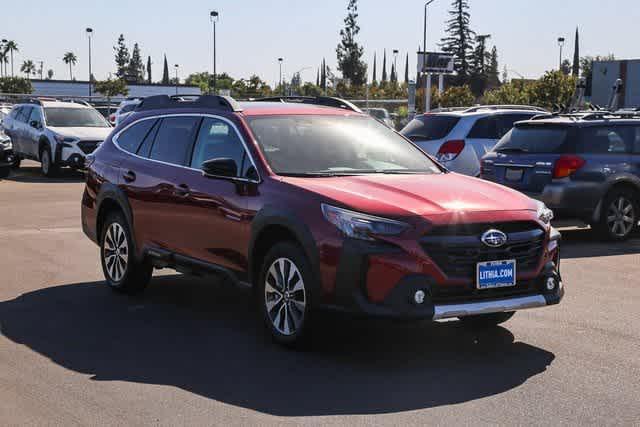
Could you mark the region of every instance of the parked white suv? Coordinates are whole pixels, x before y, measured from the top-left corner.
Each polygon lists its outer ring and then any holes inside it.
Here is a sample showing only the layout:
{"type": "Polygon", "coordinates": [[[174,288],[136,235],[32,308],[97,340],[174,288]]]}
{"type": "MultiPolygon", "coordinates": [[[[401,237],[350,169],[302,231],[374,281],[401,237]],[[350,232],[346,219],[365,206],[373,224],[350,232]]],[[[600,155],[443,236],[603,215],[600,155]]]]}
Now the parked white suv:
{"type": "Polygon", "coordinates": [[[117,126],[125,119],[134,112],[137,106],[141,103],[143,98],[129,98],[122,101],[115,112],[114,112],[110,118],[110,122],[115,126],[117,126]]]}
{"type": "Polygon", "coordinates": [[[58,171],[60,167],[67,166],[77,169],[83,168],[86,156],[94,151],[106,138],[113,129],[102,115],[89,105],[73,102],[63,102],[55,100],[32,100],[26,103],[16,104],[9,115],[4,119],[3,124],[6,133],[11,139],[15,155],[20,159],[31,159],[40,162],[43,175],[52,176],[58,171]]]}
{"type": "Polygon", "coordinates": [[[468,108],[441,109],[422,115],[417,116],[400,132],[425,151],[433,156],[450,170],[470,176],[480,176],[481,158],[494,147],[499,140],[512,128],[515,122],[528,120],[547,111],[534,106],[502,106],[479,106],[468,108]]]}

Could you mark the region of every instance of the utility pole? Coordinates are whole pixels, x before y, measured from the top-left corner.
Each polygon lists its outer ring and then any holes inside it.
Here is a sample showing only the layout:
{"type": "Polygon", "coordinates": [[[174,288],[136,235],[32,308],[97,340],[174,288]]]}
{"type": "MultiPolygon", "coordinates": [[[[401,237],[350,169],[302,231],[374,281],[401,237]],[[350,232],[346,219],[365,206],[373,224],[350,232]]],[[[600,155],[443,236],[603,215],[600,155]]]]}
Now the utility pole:
{"type": "Polygon", "coordinates": [[[424,112],[430,111],[431,97],[431,77],[430,73],[425,73],[424,71],[427,66],[427,10],[429,5],[436,0],[430,0],[425,3],[424,12],[424,29],[423,52],[423,66],[424,90],[424,103],[425,101],[424,112]]]}

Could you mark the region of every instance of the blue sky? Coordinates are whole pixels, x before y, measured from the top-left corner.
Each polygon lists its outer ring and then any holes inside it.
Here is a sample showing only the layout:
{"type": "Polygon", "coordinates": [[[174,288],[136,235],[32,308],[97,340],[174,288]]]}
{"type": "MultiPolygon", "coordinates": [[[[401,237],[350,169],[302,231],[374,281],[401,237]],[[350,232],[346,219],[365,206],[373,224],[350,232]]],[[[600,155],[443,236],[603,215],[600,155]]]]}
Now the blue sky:
{"type": "MultiPolygon", "coordinates": [[[[315,81],[316,69],[323,56],[335,69],[335,51],[348,0],[241,0],[205,1],[201,0],[143,1],[108,0],[3,1],[0,38],[14,39],[21,49],[15,59],[17,69],[25,58],[44,62],[44,69],[54,69],[55,78],[68,78],[69,71],[61,59],[65,51],[74,51],[78,58],[75,74],[84,80],[87,74],[87,41],[84,31],[87,26],[94,27],[93,63],[95,76],[101,80],[114,70],[113,49],[119,34],[123,32],[128,44],[139,43],[144,57],[152,55],[154,80],[161,78],[163,53],[167,54],[170,65],[180,63],[180,75],[211,69],[211,28],[208,16],[210,9],[217,9],[221,15],[218,31],[218,72],[226,71],[235,77],[246,77],[255,72],[272,84],[278,79],[277,57],[285,57],[285,75],[310,66],[302,73],[303,79],[315,81]]],[[[581,32],[581,53],[593,55],[613,53],[620,58],[640,57],[638,39],[640,20],[640,0],[618,0],[607,2],[600,0],[470,0],[472,26],[479,33],[492,34],[489,44],[498,46],[500,64],[529,77],[535,77],[558,65],[557,36],[566,36],[565,57],[570,58],[573,53],[573,35],[578,25],[581,32]]],[[[411,75],[415,74],[415,51],[422,42],[423,0],[360,0],[360,41],[365,47],[366,60],[371,61],[375,50],[381,59],[383,49],[400,49],[399,64],[403,64],[405,52],[410,52],[411,75]]],[[[451,0],[437,0],[429,9],[429,49],[433,50],[442,36],[451,0]]]]}

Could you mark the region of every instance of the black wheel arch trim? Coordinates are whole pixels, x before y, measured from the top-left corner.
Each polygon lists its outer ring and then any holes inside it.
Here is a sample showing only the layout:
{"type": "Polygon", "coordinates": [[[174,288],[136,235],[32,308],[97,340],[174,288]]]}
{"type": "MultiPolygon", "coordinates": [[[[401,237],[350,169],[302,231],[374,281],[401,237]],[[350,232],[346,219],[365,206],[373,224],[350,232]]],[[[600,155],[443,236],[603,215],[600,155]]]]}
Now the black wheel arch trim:
{"type": "MultiPolygon", "coordinates": [[[[635,189],[635,191],[640,195],[640,177],[630,174],[624,174],[622,175],[618,175],[606,181],[603,191],[592,217],[592,222],[598,222],[602,214],[604,208],[603,204],[605,199],[614,188],[618,186],[628,186],[635,189]]],[[[640,199],[636,202],[640,202],[640,199]]]]}
{"type": "Polygon", "coordinates": [[[128,198],[123,190],[111,183],[103,183],[96,199],[96,235],[99,244],[102,230],[99,229],[100,225],[98,221],[103,203],[106,201],[114,202],[119,206],[125,217],[129,231],[131,234],[131,243],[133,247],[133,253],[137,254],[137,248],[134,229],[133,214],[128,198]]]}
{"type": "Polygon", "coordinates": [[[288,230],[296,239],[303,249],[310,263],[312,269],[312,273],[317,280],[312,281],[318,286],[320,285],[320,260],[319,253],[316,242],[310,230],[303,220],[293,212],[285,208],[270,206],[265,206],[254,218],[251,224],[251,235],[248,254],[248,263],[249,269],[248,274],[250,283],[254,284],[257,279],[255,276],[255,259],[256,245],[263,231],[272,226],[279,226],[288,230]]]}

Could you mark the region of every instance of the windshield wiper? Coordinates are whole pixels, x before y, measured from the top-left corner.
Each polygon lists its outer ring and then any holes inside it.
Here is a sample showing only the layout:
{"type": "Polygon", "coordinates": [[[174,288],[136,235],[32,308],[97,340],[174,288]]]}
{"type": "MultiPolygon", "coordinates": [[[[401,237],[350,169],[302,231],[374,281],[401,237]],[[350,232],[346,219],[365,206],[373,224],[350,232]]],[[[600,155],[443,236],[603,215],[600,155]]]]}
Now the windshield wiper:
{"type": "Polygon", "coordinates": [[[514,148],[504,148],[496,150],[496,152],[500,153],[505,152],[510,152],[519,153],[517,152],[524,153],[528,153],[529,151],[529,150],[522,148],[512,147],[514,148]]]}

